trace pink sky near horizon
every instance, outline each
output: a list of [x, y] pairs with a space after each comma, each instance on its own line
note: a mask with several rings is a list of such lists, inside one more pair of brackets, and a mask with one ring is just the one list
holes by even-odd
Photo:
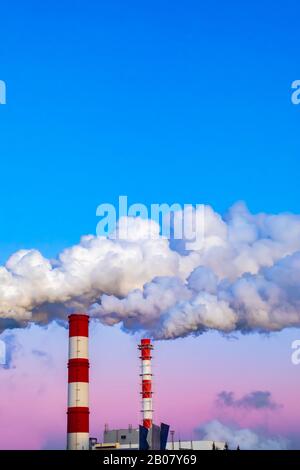
[[[291, 433], [297, 433], [300, 419], [300, 407], [298, 397], [300, 366], [294, 366], [291, 362], [291, 342], [299, 336], [299, 330], [290, 330], [269, 336], [252, 335], [226, 338], [216, 333], [208, 333], [196, 338], [191, 337], [174, 341], [156, 342], [153, 361], [155, 422], [166, 421], [180, 438], [194, 438], [198, 435], [194, 430], [202, 424], [214, 419], [244, 427], [263, 428], [270, 434], [287, 436]], [[66, 434], [68, 330], [54, 323], [45, 328], [34, 326], [23, 330], [18, 330], [2, 333], [2, 339], [13, 345], [10, 368], [0, 368], [0, 449], [24, 449], [65, 448]], [[90, 331], [90, 412], [91, 435], [101, 439], [105, 422], [111, 427], [125, 427], [129, 424], [138, 425], [140, 418], [138, 335], [131, 336], [121, 331], [119, 327], [106, 327], [92, 321]], [[270, 391], [274, 402], [282, 405], [280, 409], [253, 411], [220, 407], [216, 403], [217, 394], [223, 390], [234, 392], [236, 399], [254, 390]]]

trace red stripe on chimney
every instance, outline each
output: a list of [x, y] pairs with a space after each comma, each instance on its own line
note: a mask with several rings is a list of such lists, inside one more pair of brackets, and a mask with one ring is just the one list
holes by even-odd
[[80, 336], [88, 337], [88, 325], [89, 321], [87, 315], [79, 314], [73, 314], [69, 316], [69, 337]]
[[68, 383], [77, 382], [84, 382], [88, 383], [89, 381], [89, 363], [88, 359], [70, 359], [68, 363]]
[[70, 433], [84, 433], [84, 432], [88, 433], [89, 431], [89, 408], [85, 407], [69, 407], [67, 412], [68, 418], [67, 432]]

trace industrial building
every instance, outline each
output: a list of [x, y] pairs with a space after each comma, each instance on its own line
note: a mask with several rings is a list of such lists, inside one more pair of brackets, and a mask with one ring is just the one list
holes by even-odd
[[[130, 426], [125, 429], [116, 429], [110, 430], [106, 427], [103, 434], [103, 442], [99, 443], [96, 439], [90, 438], [90, 448], [93, 450], [113, 450], [111, 449], [120, 450], [136, 450], [140, 449], [139, 428], [133, 428]], [[181, 440], [177, 441], [173, 440], [166, 441], [165, 450], [225, 450], [226, 442], [194, 440]], [[152, 444], [152, 450], [161, 450], [161, 446], [159, 438], [160, 434], [160, 427], [153, 425], [152, 432], [156, 433], [157, 438], [153, 441], [150, 436]]]
[[206, 441], [196, 440], [193, 440], [189, 441], [180, 441], [168, 442], [166, 448], [166, 450], [225, 450], [226, 446], [226, 442], [212, 441], [208, 440]]
[[226, 446], [225, 442], [201, 441], [174, 441], [174, 431], [170, 432], [171, 440], [169, 436], [169, 425], [164, 423], [158, 425], [153, 423], [153, 401], [152, 370], [151, 363], [153, 346], [150, 339], [143, 338], [138, 347], [140, 352], [141, 368], [141, 378], [142, 416], [141, 424], [137, 427], [122, 428], [110, 430], [107, 424], [105, 427], [102, 442], [98, 442], [98, 438], [89, 437], [89, 361], [88, 350], [89, 328], [89, 315], [77, 313], [69, 316], [69, 350], [68, 373], [68, 400], [67, 423], [67, 450], [116, 450], [120, 449], [161, 450], [223, 450]]
[[169, 426], [165, 425], [158, 426], [154, 424], [146, 432], [142, 425], [137, 428], [130, 427], [123, 429], [116, 429], [110, 430], [106, 427], [103, 434], [103, 443], [98, 443], [96, 439], [91, 438], [90, 443], [91, 449], [96, 450], [119, 449], [126, 450], [132, 449], [139, 450], [165, 450], [167, 445], [167, 441]]

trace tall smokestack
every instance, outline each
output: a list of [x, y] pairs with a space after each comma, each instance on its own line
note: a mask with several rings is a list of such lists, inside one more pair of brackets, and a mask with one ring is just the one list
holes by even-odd
[[89, 383], [88, 337], [88, 332], [89, 316], [84, 314], [73, 314], [69, 316], [69, 351], [68, 374], [68, 392], [67, 447], [68, 450], [89, 450], [89, 395], [88, 391]]
[[141, 391], [142, 399], [142, 406], [143, 422], [143, 426], [149, 429], [152, 427], [153, 418], [152, 399], [152, 381], [151, 358], [152, 360], [151, 351], [153, 348], [153, 346], [150, 339], [142, 339], [140, 344], [138, 347], [141, 352], [140, 358], [141, 362], [142, 392]]

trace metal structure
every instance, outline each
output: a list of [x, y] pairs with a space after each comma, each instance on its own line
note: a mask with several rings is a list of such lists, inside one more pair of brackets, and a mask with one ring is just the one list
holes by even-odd
[[151, 351], [153, 350], [153, 346], [150, 339], [142, 339], [140, 345], [137, 347], [140, 351], [141, 367], [142, 387], [141, 396], [142, 394], [142, 407], [143, 421], [142, 419], [143, 426], [149, 430], [152, 427], [153, 419], [152, 394], [153, 396], [152, 385], [152, 377], [151, 358], [152, 360]]
[[89, 450], [89, 445], [89, 370], [88, 347], [88, 331], [89, 319], [88, 315], [82, 314], [73, 314], [69, 316], [69, 350], [68, 373], [68, 396], [67, 429], [67, 450]]

